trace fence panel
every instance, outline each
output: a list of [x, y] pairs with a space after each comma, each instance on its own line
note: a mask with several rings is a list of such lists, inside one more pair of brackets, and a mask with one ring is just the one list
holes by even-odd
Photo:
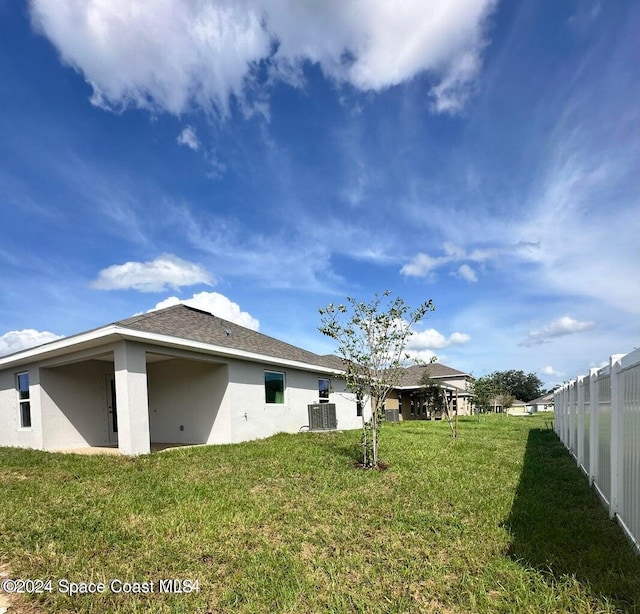
[[590, 439], [591, 435], [590, 428], [591, 424], [590, 383], [589, 377], [585, 377], [581, 382], [583, 399], [583, 407], [582, 411], [583, 429], [582, 437], [583, 445], [582, 466], [587, 475], [591, 475], [590, 450]]
[[593, 483], [609, 510], [611, 517], [615, 517], [640, 552], [640, 349], [629, 354], [611, 356], [609, 364], [601, 369], [592, 369], [589, 376], [582, 376], [566, 384], [557, 390], [554, 397], [556, 416], [556, 432]]
[[621, 504], [619, 514], [627, 529], [640, 542], [640, 355], [638, 361], [627, 368], [623, 368], [621, 372], [622, 410], [622, 434], [623, 455]]
[[604, 369], [600, 370], [596, 381], [598, 398], [597, 397], [598, 409], [598, 466], [596, 469], [595, 484], [608, 505], [611, 499], [611, 396], [609, 367], [605, 367]]
[[570, 448], [571, 452], [576, 459], [578, 458], [578, 424], [577, 401], [577, 381], [575, 380], [571, 382], [569, 390], [569, 400], [570, 422]]

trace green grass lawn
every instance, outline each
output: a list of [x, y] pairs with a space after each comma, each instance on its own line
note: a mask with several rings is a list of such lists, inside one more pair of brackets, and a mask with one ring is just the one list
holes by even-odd
[[[544, 417], [485, 416], [461, 420], [459, 440], [452, 440], [446, 423], [414, 422], [383, 425], [380, 456], [390, 467], [385, 471], [356, 470], [359, 432], [282, 435], [246, 444], [182, 449], [135, 458], [68, 455], [0, 448], [0, 562], [10, 563], [12, 577], [52, 579], [54, 590], [35, 597], [45, 612], [569, 612], [640, 612], [640, 559], [608, 515], [553, 432], [544, 428]], [[68, 596], [55, 590], [59, 580], [79, 582], [120, 580], [155, 583], [153, 594], [104, 594]], [[158, 592], [158, 581], [169, 578], [198, 580], [199, 592], [176, 594]]]

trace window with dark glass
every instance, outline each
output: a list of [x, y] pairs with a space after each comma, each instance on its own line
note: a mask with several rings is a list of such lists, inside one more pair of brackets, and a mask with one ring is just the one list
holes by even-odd
[[327, 379], [319, 378], [318, 381], [319, 403], [329, 403], [330, 387], [330, 381]]
[[265, 385], [265, 401], [269, 404], [284, 404], [285, 377], [284, 373], [269, 371], [265, 371], [264, 379]]
[[27, 372], [17, 374], [16, 378], [19, 403], [19, 410], [20, 428], [31, 428], [30, 390], [29, 387], [29, 373]]

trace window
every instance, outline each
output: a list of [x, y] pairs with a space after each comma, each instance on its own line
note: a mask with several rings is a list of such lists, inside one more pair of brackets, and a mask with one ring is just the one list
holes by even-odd
[[19, 405], [19, 410], [20, 428], [31, 428], [30, 390], [29, 389], [29, 373], [27, 372], [17, 374], [16, 379], [16, 385], [18, 393]]
[[284, 373], [268, 371], [265, 371], [265, 401], [269, 404], [284, 404], [285, 377]]
[[323, 379], [318, 379], [319, 403], [329, 403], [330, 387], [330, 381], [327, 379]]
[[356, 394], [356, 414], [359, 418], [363, 416], [363, 392], [359, 389]]

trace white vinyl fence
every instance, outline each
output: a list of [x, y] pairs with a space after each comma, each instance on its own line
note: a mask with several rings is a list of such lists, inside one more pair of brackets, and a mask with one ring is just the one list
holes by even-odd
[[589, 375], [581, 376], [558, 389], [555, 393], [555, 431], [589, 478], [607, 507], [611, 518], [616, 518], [636, 546], [640, 551], [640, 348], [626, 355], [612, 355], [609, 364], [599, 369], [591, 369]]

